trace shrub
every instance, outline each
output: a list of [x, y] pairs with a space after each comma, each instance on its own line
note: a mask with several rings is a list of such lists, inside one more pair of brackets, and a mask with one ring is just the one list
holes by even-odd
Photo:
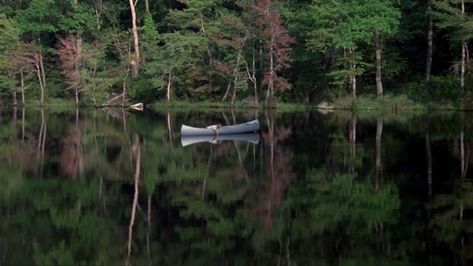
[[458, 78], [453, 76], [433, 76], [429, 82], [423, 82], [411, 83], [405, 86], [405, 90], [408, 96], [412, 99], [418, 101], [438, 102], [457, 101], [461, 96], [460, 83]]

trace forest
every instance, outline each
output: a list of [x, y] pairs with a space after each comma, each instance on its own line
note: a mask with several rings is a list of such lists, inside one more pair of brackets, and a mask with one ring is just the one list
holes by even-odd
[[419, 103], [431, 106], [446, 104], [458, 108], [468, 109], [473, 98], [469, 54], [469, 44], [473, 36], [473, 4], [466, 0], [203, 0], [128, 0], [1, 0], [0, 5], [0, 105], [52, 105], [60, 103], [95, 106], [123, 105], [140, 101], [146, 104], [181, 101], [194, 102], [211, 102], [235, 105], [241, 103], [248, 107], [269, 106], [279, 102], [313, 104], [326, 101], [347, 107], [367, 99], [392, 101], [409, 106]]

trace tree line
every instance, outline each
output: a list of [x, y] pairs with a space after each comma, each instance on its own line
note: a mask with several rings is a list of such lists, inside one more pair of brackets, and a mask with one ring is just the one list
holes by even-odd
[[43, 103], [55, 98], [73, 99], [77, 104], [110, 105], [123, 105], [130, 99], [149, 103], [157, 100], [188, 99], [195, 101], [246, 101], [257, 106], [262, 100], [267, 105], [276, 100], [300, 102], [349, 96], [355, 100], [359, 94], [382, 96], [385, 92], [424, 95], [429, 99], [448, 97], [458, 99], [468, 95], [472, 82], [470, 77], [469, 42], [473, 35], [471, 10], [473, 6], [468, 0], [272, 0], [168, 0], [164, 1], [70, 0], [3, 0], [0, 6], [0, 95], [3, 102], [15, 105], [29, 101]]

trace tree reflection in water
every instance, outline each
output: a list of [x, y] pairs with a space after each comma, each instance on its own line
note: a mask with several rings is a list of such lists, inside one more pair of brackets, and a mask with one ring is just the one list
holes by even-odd
[[[400, 265], [408, 264], [439, 265], [454, 261], [460, 266], [472, 263], [471, 229], [473, 196], [470, 171], [471, 118], [458, 119], [458, 114], [436, 116], [422, 115], [374, 115], [337, 112], [323, 116], [315, 113], [191, 113], [175, 112], [133, 114], [121, 109], [68, 112], [22, 110], [19, 120], [19, 110], [1, 112], [0, 137], [0, 234], [0, 265], [102, 264], [157, 265]], [[257, 117], [262, 121], [261, 142], [256, 145], [243, 142], [202, 143], [183, 148], [175, 144], [181, 123], [205, 124], [219, 120], [228, 123], [250, 120]]]
[[274, 128], [276, 127], [274, 117], [269, 118], [267, 112], [266, 114], [267, 132], [263, 134], [264, 145], [270, 150], [265, 154], [268, 154], [268, 161], [266, 168], [266, 172], [269, 178], [265, 178], [265, 181], [261, 187], [262, 191], [258, 193], [259, 195], [257, 211], [260, 221], [262, 229], [266, 231], [270, 230], [273, 222], [272, 221], [273, 210], [277, 209], [284, 198], [285, 191], [291, 181], [295, 177], [289, 165], [289, 154], [278, 145], [278, 142], [282, 141], [290, 137], [291, 133], [290, 129], [282, 127]]

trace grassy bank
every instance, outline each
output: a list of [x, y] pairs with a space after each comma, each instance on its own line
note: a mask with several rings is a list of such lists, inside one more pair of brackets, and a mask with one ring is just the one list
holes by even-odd
[[299, 103], [277, 102], [270, 106], [265, 106], [263, 101], [257, 105], [241, 101], [236, 102], [234, 105], [228, 102], [223, 103], [210, 101], [200, 102], [194, 102], [182, 100], [174, 100], [170, 102], [164, 101], [158, 101], [149, 106], [155, 110], [159, 110], [171, 108], [186, 110], [199, 109], [233, 109], [237, 110], [260, 109], [276, 109], [279, 111], [304, 111], [316, 109], [367, 111], [409, 111], [448, 110], [466, 110], [463, 106], [449, 102], [423, 102], [415, 101], [404, 95], [386, 95], [382, 97], [360, 96], [355, 101], [350, 97], [344, 97], [329, 101], [325, 104], [320, 104], [320, 102], [314, 102], [313, 104]]
[[[42, 103], [38, 100], [27, 100], [23, 106], [20, 102], [16, 106], [9, 104], [0, 105], [0, 107], [13, 108], [15, 107], [19, 109], [23, 108], [44, 109], [53, 110], [62, 112], [63, 111], [69, 111], [76, 110], [77, 106], [74, 100], [70, 99], [54, 98], [48, 98]], [[80, 108], [88, 107], [90, 106], [84, 105], [79, 105]]]
[[[361, 95], [355, 101], [350, 97], [343, 97], [322, 103], [323, 101], [309, 104], [303, 103], [276, 102], [267, 107], [263, 100], [256, 105], [254, 102], [244, 101], [237, 101], [233, 106], [230, 102], [208, 101], [193, 102], [188, 100], [157, 101], [151, 104], [145, 103], [146, 108], [158, 111], [168, 109], [177, 109], [185, 111], [191, 111], [197, 109], [203, 110], [208, 109], [230, 109], [243, 111], [244, 110], [256, 110], [273, 109], [279, 112], [305, 111], [318, 109], [322, 109], [326, 111], [336, 110], [369, 111], [373, 113], [388, 112], [411, 111], [421, 112], [432, 111], [450, 111], [473, 110], [471, 105], [456, 103], [452, 101], [436, 102], [415, 101], [405, 95], [386, 95], [382, 97], [368, 96]], [[72, 100], [49, 98], [42, 104], [38, 101], [28, 101], [24, 107], [43, 107], [46, 109], [63, 110], [62, 111], [74, 110], [77, 108], [76, 103]], [[83, 108], [95, 108], [90, 104], [82, 104], [78, 107]]]
[[311, 106], [305, 104], [291, 103], [281, 102], [277, 102], [270, 106], [269, 107], [264, 105], [264, 102], [261, 102], [257, 105], [252, 102], [250, 103], [242, 101], [237, 101], [233, 105], [229, 102], [215, 102], [211, 101], [197, 102], [193, 102], [182, 100], [174, 100], [170, 102], [164, 101], [158, 101], [148, 106], [155, 110], [160, 110], [172, 108], [175, 109], [189, 110], [198, 109], [232, 109], [237, 110], [260, 109], [276, 109], [279, 111], [303, 111], [311, 109]]
[[350, 97], [345, 97], [337, 99], [333, 102], [334, 108], [339, 109], [364, 110], [416, 110], [423, 111], [427, 109], [426, 105], [413, 101], [407, 97], [403, 95], [397, 96], [390, 95], [386, 95], [382, 97], [360, 96], [355, 100]]
[[467, 104], [463, 104], [459, 102], [447, 101], [437, 102], [439, 101], [432, 101], [428, 102], [424, 101], [416, 101], [405, 95], [386, 95], [381, 97], [369, 96], [359, 96], [355, 102], [351, 97], [345, 97], [334, 100], [332, 104], [335, 109], [363, 110], [398, 111], [408, 110], [423, 111], [453, 111], [472, 110]]

